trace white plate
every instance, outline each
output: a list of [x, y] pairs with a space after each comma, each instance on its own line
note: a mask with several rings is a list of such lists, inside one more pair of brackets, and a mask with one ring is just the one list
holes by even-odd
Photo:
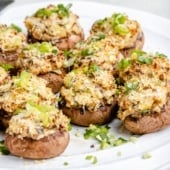
[[[109, 148], [104, 150], [99, 150], [96, 144], [94, 149], [89, 146], [96, 143], [92, 140], [84, 140], [82, 136], [77, 138], [74, 134], [78, 131], [83, 134], [84, 128], [74, 126], [73, 130], [70, 132], [71, 138], [70, 144], [62, 155], [56, 158], [37, 162], [19, 158], [12, 156], [0, 156], [0, 169], [15, 169], [19, 170], [28, 169], [45, 169], [51, 170], [55, 169], [59, 170], [74, 169], [72, 170], [87, 169], [101, 169], [103, 170], [107, 168], [122, 169], [129, 167], [133, 170], [134, 169], [151, 170], [157, 168], [162, 170], [170, 167], [170, 156], [169, 158], [170, 146], [169, 142], [170, 140], [170, 127], [155, 133], [140, 136], [135, 144], [131, 143], [116, 147]], [[85, 1], [71, 1], [73, 5], [72, 10], [80, 16], [80, 22], [84, 29], [87, 35], [92, 23], [96, 20], [110, 15], [115, 12], [123, 12], [128, 14], [130, 18], [138, 20], [141, 24], [145, 35], [145, 45], [144, 49], [150, 52], [154, 52], [158, 51], [170, 56], [170, 21], [160, 17], [139, 11], [121, 7]], [[20, 25], [25, 30], [23, 22], [25, 16], [32, 14], [34, 11], [51, 3], [61, 3], [68, 4], [69, 1], [63, 1], [60, 0], [56, 1], [49, 1], [33, 3], [23, 3], [16, 6], [15, 4], [11, 5], [2, 12], [0, 14], [0, 23], [4, 23], [8, 24], [13, 23]], [[120, 123], [117, 119], [110, 123], [111, 128], [112, 126], [111, 132], [117, 136], [128, 137], [128, 134], [120, 131]], [[97, 157], [98, 163], [94, 165], [89, 161], [85, 160], [86, 155], [93, 155]], [[150, 152], [152, 156], [151, 158], [146, 160], [142, 159], [142, 155], [146, 152]], [[117, 152], [121, 152], [122, 156], [117, 156]], [[70, 163], [66, 166], [62, 164], [66, 162]], [[3, 138], [2, 134], [0, 138]]]

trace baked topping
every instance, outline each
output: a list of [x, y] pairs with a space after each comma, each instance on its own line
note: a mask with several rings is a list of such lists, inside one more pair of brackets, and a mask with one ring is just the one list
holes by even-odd
[[23, 47], [26, 42], [26, 37], [24, 33], [20, 32], [19, 28], [17, 26], [13, 25], [9, 26], [0, 24], [0, 51], [3, 52], [11, 52], [16, 51], [21, 48]]
[[166, 104], [168, 99], [169, 93], [170, 73], [170, 63], [168, 59], [161, 55], [155, 54], [157, 55], [150, 55], [144, 52], [140, 51], [134, 51], [128, 59], [123, 59], [118, 65], [119, 77], [124, 86], [120, 87], [121, 92], [118, 98], [119, 107], [120, 107], [119, 111], [118, 116], [123, 121], [127, 116], [131, 115], [133, 117], [139, 117], [144, 114], [155, 113], [160, 113]]
[[64, 99], [66, 103], [66, 107], [71, 107], [80, 109], [81, 107], [83, 110], [87, 109], [90, 111], [95, 111], [106, 104], [112, 104], [114, 97], [116, 89], [116, 85], [114, 81], [114, 79], [111, 73], [109, 73], [98, 66], [93, 64], [87, 67], [84, 67], [80, 69], [74, 70], [67, 74], [64, 79], [64, 85], [61, 89], [61, 94]]
[[42, 138], [50, 135], [56, 132], [56, 130], [64, 131], [68, 131], [69, 120], [66, 116], [61, 113], [63, 112], [59, 110], [53, 106], [45, 104], [35, 104], [35, 103], [31, 101], [27, 103], [26, 102], [26, 107], [24, 110], [20, 110], [17, 115], [13, 116], [10, 121], [9, 126], [6, 132], [7, 133], [11, 135], [17, 135], [18, 138], [22, 138], [26, 137], [38, 140]]
[[66, 61], [72, 61], [73, 58], [74, 62], [71, 62], [74, 64], [74, 68], [77, 68], [81, 66], [87, 66], [91, 63], [93, 63], [101, 67], [102, 67], [102, 69], [113, 72], [114, 68], [116, 64], [123, 56], [120, 54], [118, 49], [116, 45], [115, 46], [116, 43], [114, 37], [105, 37], [102, 33], [102, 35], [98, 37], [97, 35], [89, 37], [86, 41], [82, 42], [77, 44], [75, 49], [71, 50], [70, 52], [66, 54], [68, 58], [69, 55], [71, 59]]
[[31, 100], [32, 101], [35, 103], [50, 104], [54, 104], [55, 106], [56, 100], [56, 96], [52, 93], [51, 89], [46, 87], [46, 81], [33, 75], [32, 74], [25, 71], [24, 71], [22, 72], [21, 72], [20, 76], [15, 77], [12, 79], [13, 83], [10, 89], [10, 90], [3, 94], [4, 95], [0, 97], [0, 103], [2, 103], [2, 107], [5, 111], [9, 113], [14, 114], [20, 110], [21, 109], [25, 108], [25, 106], [26, 102]]
[[57, 47], [52, 46], [51, 43], [45, 42], [41, 42], [43, 43], [38, 43], [30, 44], [26, 45], [22, 50], [22, 51], [19, 56], [19, 60], [18, 65], [23, 68], [30, 71], [32, 73], [37, 75], [40, 74], [46, 73], [52, 71], [61, 74], [61, 72], [60, 68], [62, 68], [64, 64], [65, 57], [63, 55], [59, 54], [59, 49], [58, 51]]
[[140, 35], [142, 31], [138, 22], [134, 20], [130, 20], [127, 15], [119, 13], [116, 13], [111, 16], [112, 17], [107, 17], [103, 19], [97, 20], [93, 25], [91, 30], [91, 34], [105, 33], [108, 36], [114, 36], [124, 47], [129, 48], [134, 46], [134, 44], [138, 38], [138, 35]]
[[35, 39], [40, 40], [47, 41], [51, 41], [52, 43], [59, 40], [63, 38], [67, 38], [71, 35], [82, 35], [83, 31], [78, 22], [78, 16], [73, 13], [72, 13], [70, 9], [71, 5], [64, 6], [63, 4], [59, 4], [57, 5], [50, 5], [45, 8], [40, 9], [36, 11], [34, 15], [29, 17], [26, 17], [25, 22], [25, 24], [28, 30], [32, 35]]

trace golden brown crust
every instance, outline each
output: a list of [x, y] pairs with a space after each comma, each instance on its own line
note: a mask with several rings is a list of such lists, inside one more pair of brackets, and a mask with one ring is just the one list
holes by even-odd
[[127, 129], [133, 133], [136, 134], [144, 134], [154, 132], [166, 127], [166, 126], [170, 125], [170, 100], [168, 100], [168, 102], [164, 108], [161, 113], [153, 113], [149, 115], [145, 115], [140, 118], [133, 118], [130, 116], [129, 116], [125, 119], [123, 123], [126, 128]]
[[63, 109], [63, 113], [67, 115], [70, 119], [71, 117], [71, 122], [74, 124], [82, 126], [89, 126], [90, 124], [94, 124], [101, 125], [110, 122], [115, 116], [114, 109], [115, 103], [112, 105], [108, 105], [104, 107], [102, 107], [96, 111], [92, 112], [86, 110], [83, 114], [83, 111], [79, 109], [77, 109], [64, 107]]
[[45, 73], [47, 74], [42, 74], [38, 76], [46, 80], [47, 80], [47, 87], [50, 87], [52, 89], [53, 93], [57, 93], [61, 88], [63, 84], [63, 81], [65, 73], [60, 75], [55, 73]]
[[126, 57], [128, 57], [130, 55], [131, 51], [135, 49], [140, 50], [142, 50], [144, 45], [145, 38], [144, 37], [144, 33], [142, 32], [143, 33], [139, 33], [139, 35], [134, 45], [134, 47], [126, 48], [125, 48], [119, 51]]
[[25, 138], [21, 139], [16, 136], [14, 136], [7, 134], [5, 136], [5, 144], [8, 149], [10, 152], [12, 154], [20, 157], [32, 159], [45, 159], [55, 157], [61, 154], [66, 148], [69, 142], [69, 133], [67, 132], [55, 131], [57, 132], [53, 134], [43, 138], [39, 140], [34, 140], [30, 138]]

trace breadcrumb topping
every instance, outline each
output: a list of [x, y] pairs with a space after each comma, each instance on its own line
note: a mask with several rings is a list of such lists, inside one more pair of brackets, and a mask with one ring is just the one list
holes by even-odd
[[25, 26], [27, 27], [28, 31], [35, 39], [45, 41], [51, 41], [53, 44], [63, 38], [67, 38], [71, 35], [82, 35], [83, 31], [79, 24], [78, 20], [78, 16], [73, 13], [70, 9], [71, 5], [64, 6], [63, 4], [59, 4], [57, 5], [50, 5], [35, 12], [35, 14], [31, 16], [27, 16], [25, 19]]
[[163, 56], [159, 55], [150, 55], [144, 52], [137, 51], [132, 54], [128, 60], [130, 64], [123, 68], [119, 68], [119, 76], [124, 85], [120, 89], [120, 94], [118, 99], [119, 107], [118, 117], [123, 121], [127, 116], [138, 117], [144, 114], [156, 113], [160, 113], [166, 104], [168, 99], [169, 94], [170, 72], [170, 63], [168, 59]]
[[51, 104], [55, 105], [56, 101], [56, 97], [52, 92], [50, 88], [46, 87], [46, 81], [33, 75], [32, 74], [25, 71], [21, 72], [21, 75], [13, 78], [12, 81], [13, 82], [11, 87], [10, 90], [3, 94], [0, 98], [0, 102], [2, 105], [2, 109], [3, 109], [10, 114], [14, 114], [20, 110], [21, 109], [25, 108], [26, 102], [29, 101], [34, 101], [32, 102], [39, 104], [37, 103]]
[[128, 16], [122, 13], [114, 13], [112, 16], [102, 19], [95, 21], [93, 25], [92, 26], [90, 33], [93, 35], [100, 33], [104, 33], [108, 36], [113, 36], [121, 45], [118, 47], [124, 47], [119, 49], [134, 47], [135, 45], [136, 40], [141, 37], [142, 31], [140, 25], [137, 21], [129, 19]]
[[6, 25], [0, 24], [0, 50], [3, 52], [9, 52], [16, 51], [24, 46], [26, 42], [26, 35], [23, 33], [18, 31], [12, 27]]
[[112, 104], [116, 90], [116, 85], [113, 78], [112, 74], [109, 73], [99, 68], [95, 68], [94, 69], [95, 65], [91, 65], [92, 68], [88, 67], [90, 68], [85, 67], [80, 69], [74, 70], [67, 74], [64, 79], [64, 85], [61, 89], [61, 94], [64, 98], [66, 102], [66, 106], [68, 107], [79, 108], [85, 109], [86, 108], [90, 111], [95, 111], [106, 104]]
[[57, 48], [57, 47], [52, 46], [51, 43], [45, 42], [41, 42], [43, 43], [39, 43], [29, 44], [25, 46], [19, 56], [18, 62], [18, 66], [24, 69], [28, 70], [32, 73], [36, 75], [41, 74], [47, 73], [52, 71], [57, 73], [60, 74], [62, 73], [63, 65], [64, 65], [65, 57], [61, 54]]
[[63, 115], [61, 110], [59, 110], [53, 106], [41, 104], [35, 104], [30, 102], [26, 104], [26, 109], [25, 109], [21, 111], [16, 115], [12, 117], [9, 123], [9, 126], [6, 132], [7, 133], [11, 135], [17, 135], [17, 137], [22, 139], [26, 137], [37, 140], [55, 133], [57, 130], [64, 131], [68, 131], [68, 129], [69, 119], [64, 115]]

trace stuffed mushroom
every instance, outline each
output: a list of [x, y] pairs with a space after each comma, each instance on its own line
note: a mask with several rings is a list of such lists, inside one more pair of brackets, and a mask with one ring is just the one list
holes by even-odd
[[32, 159], [45, 159], [55, 157], [61, 154], [66, 148], [69, 142], [69, 135], [68, 130], [69, 120], [66, 116], [62, 114], [62, 112], [53, 106], [44, 104], [36, 104], [32, 102], [27, 102], [25, 109], [21, 110], [17, 115], [13, 116], [9, 123], [9, 126], [5, 134], [5, 145], [9, 150], [11, 154], [21, 157]]
[[25, 19], [25, 25], [28, 31], [28, 41], [31, 42], [40, 42], [45, 41], [50, 42], [54, 45], [63, 50], [73, 48], [76, 43], [84, 39], [84, 35], [83, 30], [79, 24], [78, 20], [78, 16], [71, 11], [70, 9], [71, 5], [64, 6], [63, 4], [60, 4], [56, 5], [50, 5], [44, 8], [42, 8], [38, 10], [31, 16], [27, 16]]
[[66, 59], [63, 54], [59, 51], [57, 47], [50, 45], [52, 44], [47, 42], [43, 42], [41, 43], [34, 43], [25, 45], [18, 57], [18, 67], [22, 70], [26, 70], [32, 73], [33, 74], [45, 79], [48, 83], [47, 86], [51, 88], [52, 88], [53, 92], [55, 93], [59, 91], [63, 83], [63, 79], [66, 71], [65, 68], [65, 61]]
[[17, 114], [20, 110], [25, 108], [26, 102], [31, 101], [38, 104], [40, 103], [45, 104], [56, 105], [56, 97], [53, 93], [50, 88], [46, 87], [46, 83], [47, 84], [45, 80], [37, 77], [25, 71], [23, 71], [19, 76], [13, 77], [10, 88], [0, 96], [0, 103], [2, 111], [1, 116], [2, 121], [3, 119], [4, 125], [6, 128], [8, 125], [8, 121], [13, 115]]
[[90, 31], [92, 35], [100, 34], [103, 33], [107, 35], [105, 36], [113, 36], [117, 40], [117, 44], [121, 52], [126, 56], [128, 56], [133, 49], [142, 49], [144, 44], [144, 35], [140, 25], [137, 21], [133, 20], [130, 20], [127, 15], [120, 13], [115, 13], [110, 17], [106, 17], [106, 18], [95, 21], [93, 25], [92, 26], [91, 31]]
[[91, 124], [104, 124], [110, 121], [114, 118], [115, 114], [112, 112], [116, 102], [115, 100], [116, 86], [113, 75], [94, 64], [87, 67], [82, 67], [78, 69], [74, 70], [67, 74], [64, 79], [64, 85], [61, 89], [60, 93], [64, 103], [62, 108], [64, 114], [71, 118], [71, 122], [78, 125], [84, 126], [88, 126]]
[[16, 67], [16, 63], [18, 58], [18, 55], [20, 51], [26, 43], [26, 36], [25, 34], [21, 32], [20, 28], [13, 24], [10, 25], [12, 26], [8, 26], [6, 25], [0, 24], [0, 64], [1, 66], [5, 66], [11, 69], [13, 70], [11, 71], [15, 71]]
[[144, 52], [140, 51], [136, 51], [131, 54], [130, 58], [125, 59], [121, 60], [118, 66], [120, 82], [122, 83], [120, 87], [120, 94], [118, 98], [118, 103], [119, 107], [118, 116], [128, 130], [136, 134], [143, 134], [152, 132], [157, 131], [165, 127], [170, 124], [170, 110], [169, 112], [170, 104], [170, 93], [169, 89], [170, 81], [170, 61], [164, 55], [160, 54], [150, 55]]

